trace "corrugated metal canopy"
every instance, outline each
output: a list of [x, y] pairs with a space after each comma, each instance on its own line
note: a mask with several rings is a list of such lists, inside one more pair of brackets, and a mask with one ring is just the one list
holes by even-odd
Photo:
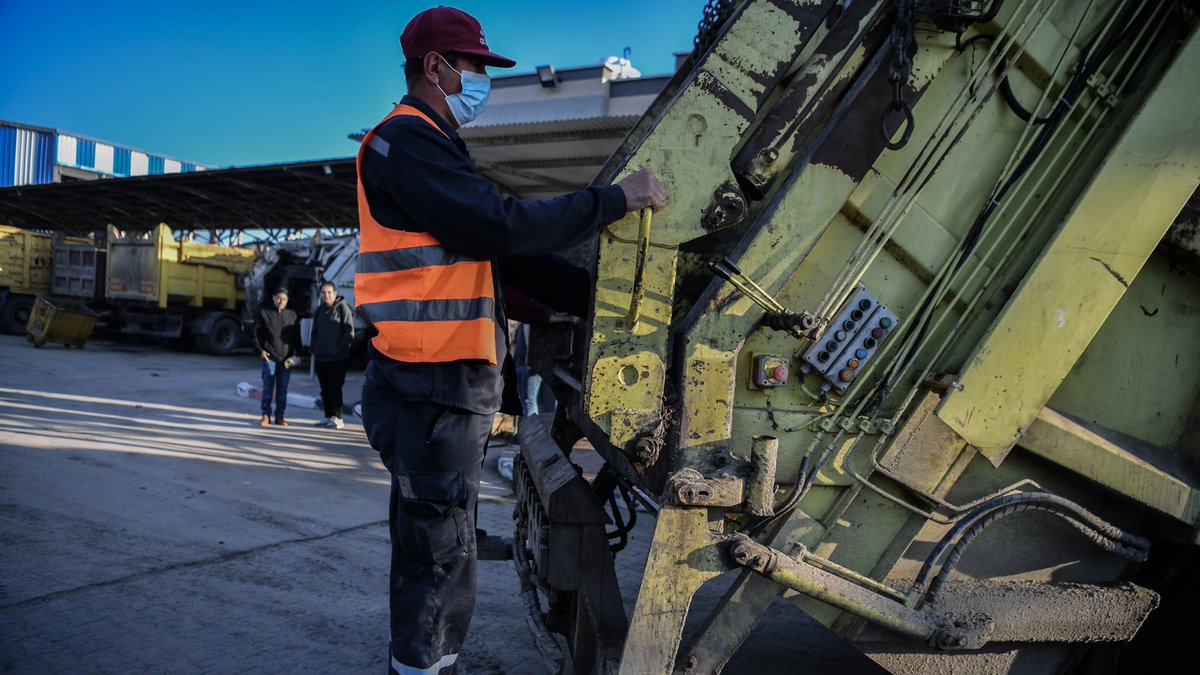
[[47, 229], [74, 234], [84, 234], [112, 224], [128, 229], [148, 229], [164, 221], [177, 231], [198, 230], [290, 229], [309, 228], [357, 228], [356, 173], [353, 157], [330, 160], [238, 168], [192, 173], [111, 179], [0, 189], [0, 221], [18, 226]]

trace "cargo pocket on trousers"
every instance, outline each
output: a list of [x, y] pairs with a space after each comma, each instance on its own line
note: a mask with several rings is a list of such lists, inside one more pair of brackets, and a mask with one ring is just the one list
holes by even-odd
[[465, 508], [467, 496], [462, 472], [400, 472], [396, 476], [403, 522], [398, 523], [398, 535], [408, 556], [425, 564], [442, 564], [467, 555], [470, 536]]

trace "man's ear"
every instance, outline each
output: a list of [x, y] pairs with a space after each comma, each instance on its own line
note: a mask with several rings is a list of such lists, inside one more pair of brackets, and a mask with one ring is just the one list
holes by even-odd
[[430, 52], [423, 57], [423, 71], [427, 80], [436, 85], [440, 83], [439, 69], [443, 58], [436, 52]]

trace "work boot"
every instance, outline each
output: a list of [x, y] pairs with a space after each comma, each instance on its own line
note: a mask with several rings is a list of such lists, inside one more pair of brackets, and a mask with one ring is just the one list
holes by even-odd
[[335, 416], [335, 417], [330, 418], [330, 426], [337, 429], [344, 429], [344, 424], [343, 420], [339, 417]]
[[275, 419], [275, 424], [279, 426], [288, 426], [288, 424], [282, 416], [277, 416]]
[[260, 421], [260, 426], [266, 427], [270, 425], [270, 419], [269, 415], [263, 414]]

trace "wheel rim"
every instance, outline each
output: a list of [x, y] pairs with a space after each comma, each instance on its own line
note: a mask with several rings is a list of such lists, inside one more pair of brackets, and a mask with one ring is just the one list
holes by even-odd
[[236, 330], [227, 323], [219, 323], [214, 329], [212, 333], [212, 341], [214, 346], [221, 351], [228, 351], [232, 349], [236, 346], [237, 336]]

